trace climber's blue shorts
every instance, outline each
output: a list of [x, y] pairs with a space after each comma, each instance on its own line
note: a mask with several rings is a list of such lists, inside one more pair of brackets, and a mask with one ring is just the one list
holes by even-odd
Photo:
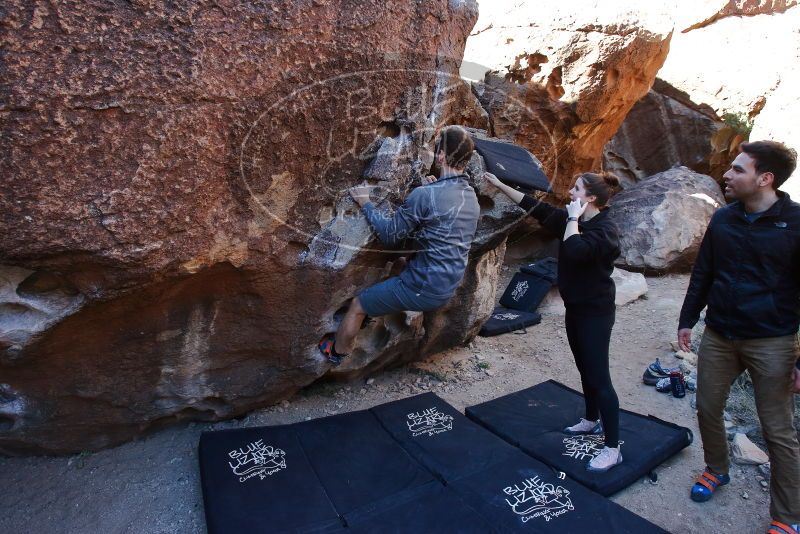
[[430, 311], [438, 308], [448, 302], [451, 298], [432, 298], [413, 291], [398, 277], [392, 277], [387, 280], [365, 289], [358, 296], [360, 302], [367, 315], [375, 317], [403, 311]]

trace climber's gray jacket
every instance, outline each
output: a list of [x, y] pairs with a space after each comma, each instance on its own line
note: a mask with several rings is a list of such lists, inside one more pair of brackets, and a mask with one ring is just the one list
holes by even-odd
[[449, 298], [460, 284], [468, 261], [468, 255], [476, 230], [479, 213], [479, 207], [476, 195], [465, 175], [451, 175], [415, 189], [410, 193], [403, 204], [392, 215], [368, 203], [362, 209], [383, 245], [396, 246], [409, 236], [416, 241], [409, 249], [417, 252], [399, 278], [413, 291], [432, 298]]

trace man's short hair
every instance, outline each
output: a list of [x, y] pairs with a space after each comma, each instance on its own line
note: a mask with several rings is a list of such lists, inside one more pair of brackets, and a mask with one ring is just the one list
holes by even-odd
[[448, 126], [441, 131], [436, 144], [436, 151], [440, 150], [444, 150], [445, 160], [448, 166], [462, 171], [467, 165], [471, 158], [474, 147], [474, 143], [468, 132], [463, 128], [459, 126]]
[[771, 172], [774, 176], [773, 187], [775, 190], [782, 185], [791, 175], [795, 169], [797, 164], [797, 155], [796, 151], [779, 142], [771, 141], [756, 141], [754, 142], [745, 142], [740, 145], [740, 150], [745, 153], [753, 159], [755, 168], [759, 174], [767, 172]]

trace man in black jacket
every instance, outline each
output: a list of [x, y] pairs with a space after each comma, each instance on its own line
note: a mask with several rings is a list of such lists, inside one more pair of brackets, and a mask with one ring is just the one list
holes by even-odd
[[681, 350], [690, 350], [692, 328], [698, 320], [701, 310], [707, 305], [705, 329], [699, 350], [697, 397], [698, 420], [707, 467], [691, 490], [692, 500], [707, 501], [718, 487], [728, 483], [729, 458], [723, 412], [731, 384], [744, 370], [748, 371], [753, 383], [758, 413], [771, 461], [771, 515], [774, 520], [769, 532], [796, 534], [800, 522], [800, 447], [793, 424], [793, 393], [800, 393], [800, 348], [798, 344], [798, 327], [800, 323], [800, 205], [776, 188], [786, 181], [796, 167], [796, 152], [777, 142], [760, 141], [742, 144], [740, 153], [724, 176], [726, 197], [733, 202], [717, 211], [712, 218], [701, 245], [679, 319], [678, 339]]

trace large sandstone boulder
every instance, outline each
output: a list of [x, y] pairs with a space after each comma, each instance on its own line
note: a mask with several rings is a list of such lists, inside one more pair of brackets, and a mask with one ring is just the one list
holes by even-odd
[[[430, 140], [436, 127], [455, 121], [486, 128], [486, 115], [457, 73], [466, 38], [478, 15], [476, 2], [276, 1], [262, 4], [174, 2], [79, 3], [67, 9], [56, 4], [11, 0], [3, 9], [4, 77], [0, 92], [2, 123], [0, 173], [0, 398], [0, 453], [64, 453], [109, 446], [183, 419], [223, 419], [281, 399], [332, 371], [315, 347], [357, 291], [386, 277], [398, 254], [380, 247], [346, 191], [365, 176], [382, 190], [375, 202], [400, 200], [430, 164]], [[491, 311], [504, 235], [481, 225], [483, 238], [473, 250], [465, 281], [447, 308], [436, 313], [378, 318], [361, 331], [352, 361], [332, 374], [348, 378], [467, 341]], [[490, 195], [480, 194], [493, 229], [506, 226]]]
[[[705, 17], [692, 9], [694, 2], [685, 0], [677, 2], [679, 15], [669, 54], [658, 76], [688, 94], [693, 101], [710, 105], [721, 116], [725, 113], [758, 114], [771, 92], [777, 88], [786, 74], [797, 70], [797, 51], [800, 46], [796, 38], [800, 13], [797, 7], [788, 9], [779, 2], [745, 2], [753, 7], [748, 16], [734, 15], [719, 17], [714, 14]], [[721, 13], [734, 3], [720, 0], [712, 3], [717, 5], [717, 13]], [[746, 38], [758, 34], [758, 39]]]
[[[769, 139], [782, 141], [800, 153], [800, 110], [797, 104], [797, 89], [800, 85], [800, 67], [791, 74], [786, 74], [781, 83], [770, 95], [760, 113], [756, 118], [750, 137], [751, 140]], [[800, 171], [796, 170], [790, 179], [779, 188], [786, 192], [796, 201], [800, 200]], [[798, 26], [797, 35], [800, 41], [800, 26]], [[800, 64], [800, 52], [796, 60]]]
[[[766, 14], [769, 15], [783, 13], [788, 9], [797, 5], [797, 0], [727, 0], [727, 2], [718, 1], [713, 3], [719, 6], [719, 10], [708, 17], [692, 24], [689, 27], [682, 30], [683, 33], [708, 26], [719, 20], [730, 17], [749, 17]], [[704, 4], [709, 5], [708, 0]]]
[[[680, 16], [680, 30], [673, 37], [670, 52], [658, 76], [691, 96], [692, 101], [709, 105], [732, 125], [740, 124], [740, 138], [731, 132], [714, 143], [717, 147], [737, 146], [740, 141], [747, 138], [748, 122], [752, 125], [749, 140], [770, 139], [781, 141], [800, 151], [800, 109], [795, 104], [795, 95], [800, 79], [800, 9], [795, 1], [769, 0], [717, 0], [714, 14], [695, 11], [693, 1], [679, 0], [676, 11]], [[796, 173], [782, 188], [794, 197], [800, 196], [800, 174]]]
[[603, 168], [615, 174], [623, 180], [623, 185], [629, 186], [640, 180], [679, 165], [683, 165], [703, 174], [708, 174], [713, 147], [712, 140], [724, 124], [710, 107], [693, 103], [687, 96], [662, 80], [657, 79], [651, 91], [635, 104], [617, 132], [604, 148]]
[[564, 197], [576, 173], [600, 168], [603, 146], [616, 132], [633, 105], [647, 93], [667, 55], [673, 22], [666, 16], [642, 17], [632, 11], [603, 4], [593, 7], [553, 3], [522, 3], [510, 0], [502, 0], [483, 7], [475, 32], [468, 42], [465, 59], [495, 72], [486, 77], [484, 86], [477, 84], [476, 90], [482, 103], [489, 113], [492, 134], [525, 146], [540, 158], [552, 181], [556, 196]]
[[619, 266], [629, 270], [659, 273], [689, 270], [693, 264], [708, 223], [715, 210], [724, 204], [724, 198], [718, 185], [711, 177], [693, 172], [685, 167], [676, 167], [648, 178], [614, 196], [609, 206], [609, 215], [616, 223], [620, 230], [621, 255], [615, 263]]

